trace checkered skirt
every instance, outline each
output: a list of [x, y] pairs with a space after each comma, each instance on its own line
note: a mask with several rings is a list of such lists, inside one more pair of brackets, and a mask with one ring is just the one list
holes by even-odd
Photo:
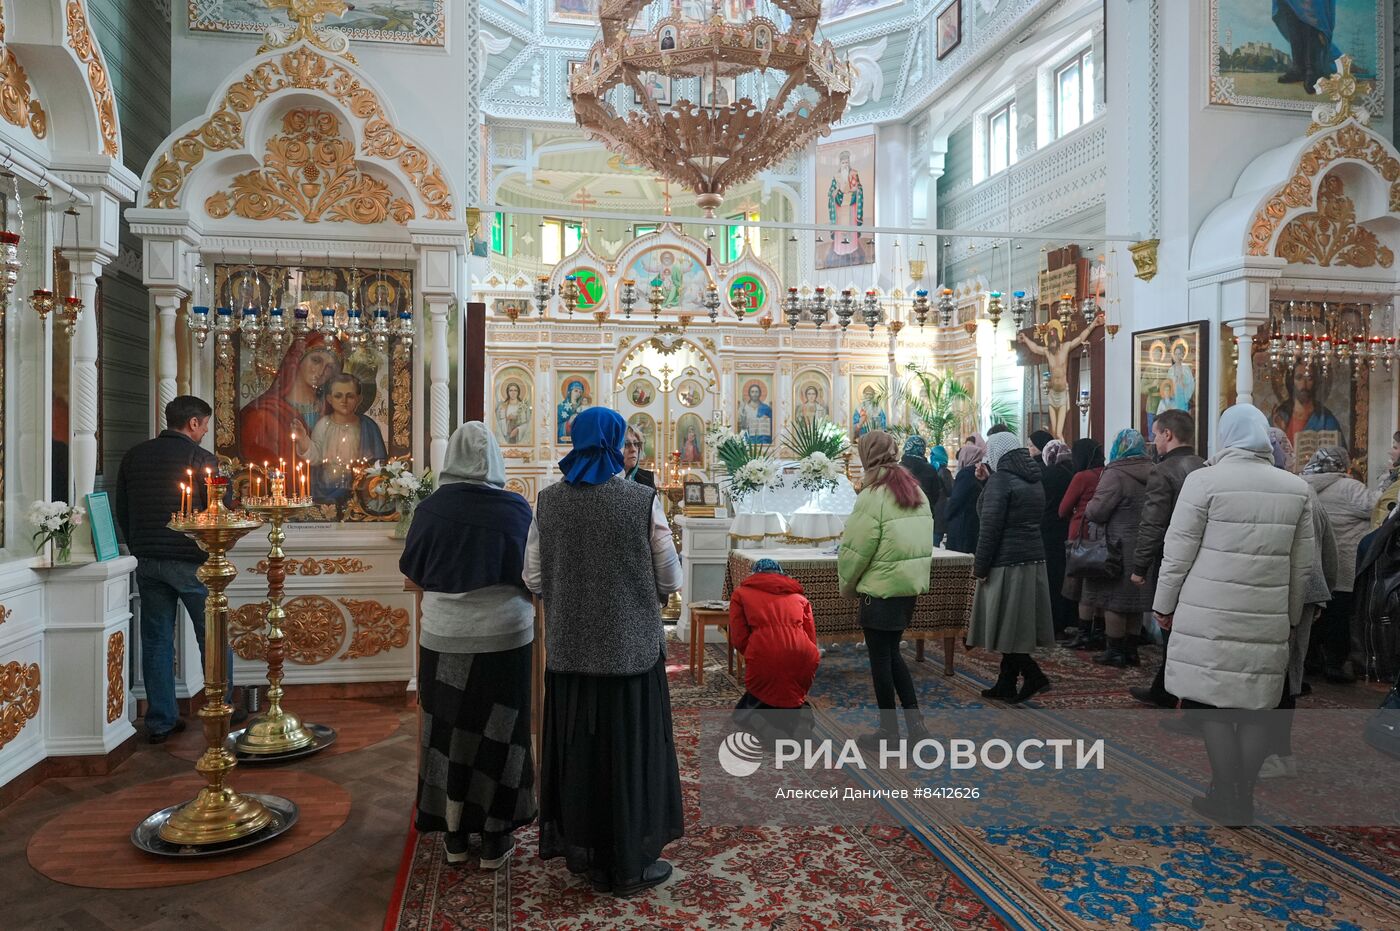
[[419, 831], [448, 831], [460, 833], [506, 832], [531, 822], [536, 815], [529, 712], [531, 696], [531, 644], [511, 650], [479, 654], [441, 653], [420, 646], [419, 691], [422, 714], [416, 825]]

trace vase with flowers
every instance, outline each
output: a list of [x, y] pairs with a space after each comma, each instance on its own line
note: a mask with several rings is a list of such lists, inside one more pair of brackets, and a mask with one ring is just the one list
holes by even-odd
[[400, 460], [392, 460], [386, 463], [379, 460], [364, 473], [371, 481], [371, 493], [386, 500], [395, 506], [399, 518], [391, 537], [401, 540], [406, 537], [417, 504], [431, 494], [436, 484], [431, 468], [417, 474], [412, 470], [411, 463]]
[[84, 513], [81, 507], [60, 501], [34, 501], [29, 512], [30, 521], [37, 529], [33, 536], [36, 554], [49, 545], [52, 549], [51, 561], [53, 565], [66, 565], [71, 563], [72, 536], [76, 528], [83, 523]]

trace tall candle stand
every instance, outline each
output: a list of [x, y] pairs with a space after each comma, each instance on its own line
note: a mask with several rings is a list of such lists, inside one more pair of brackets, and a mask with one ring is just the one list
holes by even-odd
[[269, 525], [268, 539], [270, 546], [267, 558], [267, 652], [268, 706], [265, 712], [253, 718], [244, 729], [233, 735], [235, 749], [245, 762], [272, 761], [314, 753], [331, 744], [337, 735], [333, 728], [322, 725], [305, 723], [295, 714], [282, 708], [283, 689], [284, 637], [283, 624], [287, 615], [282, 606], [286, 574], [283, 523], [292, 515], [308, 510], [314, 504], [309, 497], [287, 496], [274, 477], [272, 484], [273, 495], [244, 498], [244, 508], [252, 514], [265, 518]]
[[233, 708], [227, 702], [228, 599], [224, 591], [238, 572], [226, 555], [240, 538], [261, 526], [261, 519], [225, 507], [221, 497], [229, 485], [226, 477], [207, 478], [208, 506], [204, 511], [194, 511], [191, 494], [166, 526], [193, 539], [208, 555], [196, 574], [208, 589], [205, 605], [205, 705], [200, 711], [207, 747], [194, 768], [207, 782], [194, 799], [152, 814], [133, 830], [132, 841], [150, 852], [174, 855], [198, 855], [240, 848], [276, 837], [296, 822], [298, 811], [296, 804], [279, 796], [239, 794], [225, 781], [237, 762], [226, 745]]

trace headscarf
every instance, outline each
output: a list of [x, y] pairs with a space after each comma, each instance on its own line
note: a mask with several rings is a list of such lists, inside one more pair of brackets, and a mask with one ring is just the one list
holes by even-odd
[[1048, 466], [1052, 465], [1072, 457], [1070, 446], [1060, 439], [1051, 439], [1042, 450], [1042, 461]]
[[783, 570], [780, 564], [775, 560], [768, 558], [758, 560], [754, 563], [752, 569], [753, 573], [768, 573], [783, 574]]
[[980, 435], [974, 434], [971, 440], [963, 445], [959, 450], [956, 457], [959, 469], [974, 468], [982, 459], [986, 452], [986, 443]]
[[1073, 468], [1075, 472], [1104, 467], [1104, 462], [1103, 448], [1099, 442], [1087, 437], [1076, 440], [1071, 447]]
[[621, 415], [606, 407], [595, 406], [587, 408], [576, 416], [572, 430], [573, 450], [558, 463], [567, 483], [593, 485], [602, 484], [621, 472], [624, 466], [621, 449], [627, 425]]
[[1115, 462], [1122, 459], [1146, 455], [1145, 441], [1141, 433], [1134, 429], [1128, 428], [1119, 432], [1115, 438], [1108, 461]]
[[927, 448], [927, 444], [924, 438], [914, 433], [906, 439], [903, 448], [902, 455], [907, 457], [911, 456], [926, 460], [928, 456]]
[[932, 466], [936, 471], [946, 467], [948, 463], [948, 454], [946, 448], [940, 445], [935, 445], [930, 452], [929, 459]]
[[1055, 438], [1050, 432], [1042, 429], [1034, 431], [1030, 434], [1029, 439], [1037, 448], [1043, 452], [1046, 448]]
[[462, 424], [452, 433], [445, 456], [444, 465], [438, 479], [438, 485], [460, 482], [503, 488], [506, 480], [504, 459], [498, 442], [482, 421], [470, 421]]
[[1276, 427], [1270, 427], [1268, 433], [1273, 453], [1274, 465], [1278, 468], [1291, 472], [1295, 471], [1296, 461], [1295, 450], [1285, 431]]
[[1008, 431], [990, 435], [987, 439], [985, 461], [990, 471], [996, 471], [998, 464], [1005, 454], [1014, 449], [1022, 448], [1022, 444], [1015, 434]]
[[1250, 404], [1236, 404], [1225, 411], [1221, 416], [1219, 424], [1220, 445], [1222, 449], [1235, 448], [1247, 449], [1272, 456], [1272, 446], [1269, 441], [1268, 422], [1262, 411]]
[[1349, 455], [1346, 450], [1339, 446], [1324, 446], [1317, 449], [1311, 459], [1302, 471], [1306, 474], [1345, 473], [1350, 465]]
[[858, 442], [858, 450], [864, 472], [863, 477], [863, 485], [872, 485], [879, 476], [879, 472], [888, 467], [897, 464], [899, 448], [893, 436], [884, 431], [874, 430], [863, 435]]

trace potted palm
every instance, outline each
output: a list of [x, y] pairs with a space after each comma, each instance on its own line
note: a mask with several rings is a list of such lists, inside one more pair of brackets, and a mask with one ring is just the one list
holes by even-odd
[[[951, 439], [956, 445], [958, 428], [968, 413], [977, 411], [977, 400], [970, 389], [951, 370], [940, 373], [926, 370], [913, 362], [906, 366], [905, 380], [896, 386], [896, 400], [901, 401], [914, 420], [916, 430], [925, 434], [934, 444], [943, 446]], [[1002, 399], [992, 399], [987, 406], [983, 419], [990, 424], [1004, 424], [1015, 433], [1019, 428], [1018, 417], [1013, 405]]]

